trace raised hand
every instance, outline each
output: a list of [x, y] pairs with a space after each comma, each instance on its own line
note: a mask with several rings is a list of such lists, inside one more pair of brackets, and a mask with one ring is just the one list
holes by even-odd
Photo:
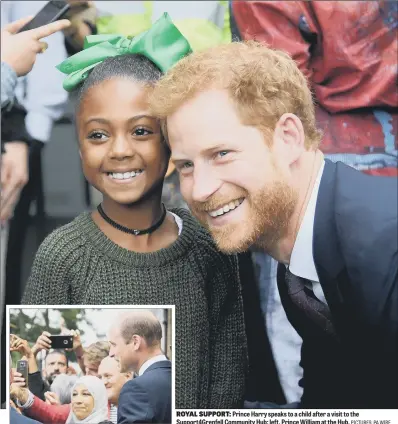
[[51, 347], [51, 339], [49, 338], [51, 335], [48, 331], [44, 331], [38, 338], [35, 344], [32, 349], [32, 350], [34, 354], [35, 355], [42, 350], [50, 351]]
[[11, 386], [14, 385], [14, 387], [24, 387], [26, 386], [26, 382], [24, 378], [21, 373], [17, 372], [15, 368], [14, 367], [12, 371], [13, 373], [13, 382]]
[[79, 330], [71, 330], [70, 335], [73, 335], [73, 346], [72, 350], [75, 351], [81, 348], [82, 346], [82, 344]]
[[10, 341], [10, 352], [17, 351], [28, 358], [32, 356], [32, 350], [27, 341], [15, 335], [11, 335], [13, 336], [11, 340]]
[[18, 76], [26, 75], [32, 68], [35, 62], [37, 54], [45, 51], [47, 44], [41, 41], [41, 39], [51, 35], [56, 32], [65, 29], [70, 26], [69, 20], [61, 20], [30, 30], [19, 33], [16, 33], [33, 18], [30, 16], [11, 23], [3, 28], [1, 32], [1, 61], [9, 64], [14, 70]]
[[61, 403], [59, 397], [56, 393], [48, 391], [44, 393], [46, 403], [50, 404], [51, 405], [61, 405]]

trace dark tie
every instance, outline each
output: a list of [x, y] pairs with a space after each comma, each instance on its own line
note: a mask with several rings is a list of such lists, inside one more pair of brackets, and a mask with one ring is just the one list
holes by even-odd
[[331, 313], [328, 306], [315, 297], [314, 293], [305, 285], [307, 281], [311, 283], [310, 281], [292, 274], [287, 267], [285, 277], [285, 281], [287, 286], [288, 294], [294, 304], [313, 322], [326, 333], [334, 337], [337, 337], [332, 321]]

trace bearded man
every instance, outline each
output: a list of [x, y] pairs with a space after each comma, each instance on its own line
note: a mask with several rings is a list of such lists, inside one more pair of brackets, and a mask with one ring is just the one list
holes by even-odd
[[289, 320], [303, 339], [301, 358], [304, 376], [301, 382], [304, 390], [299, 406], [306, 408], [391, 408], [395, 406], [398, 395], [398, 344], [397, 179], [365, 175], [341, 163], [333, 163], [325, 159], [318, 148], [322, 135], [316, 128], [313, 99], [305, 78], [289, 55], [252, 42], [223, 45], [190, 55], [179, 62], [159, 83], [152, 94], [151, 105], [154, 113], [162, 120], [164, 132], [172, 151], [172, 159], [179, 173], [182, 194], [193, 213], [212, 234], [220, 249], [225, 252], [242, 252], [252, 246], [262, 249], [280, 263], [278, 271], [278, 287], [283, 305]]

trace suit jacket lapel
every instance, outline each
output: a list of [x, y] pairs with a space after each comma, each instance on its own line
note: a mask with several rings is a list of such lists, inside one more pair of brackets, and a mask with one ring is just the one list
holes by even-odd
[[346, 308], [343, 307], [343, 297], [339, 287], [339, 283], [343, 285], [348, 277], [344, 261], [340, 250], [335, 217], [335, 199], [336, 165], [329, 160], [325, 160], [325, 166], [321, 181], [317, 200], [314, 223], [313, 248], [314, 261], [321, 285], [333, 317], [334, 323], [339, 334], [344, 333], [347, 323], [345, 313]]

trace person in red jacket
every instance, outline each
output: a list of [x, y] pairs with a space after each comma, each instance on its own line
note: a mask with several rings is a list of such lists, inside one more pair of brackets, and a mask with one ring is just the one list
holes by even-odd
[[[50, 422], [56, 424], [65, 424], [70, 413], [71, 407], [70, 403], [63, 405], [59, 404], [59, 400], [55, 394], [50, 392], [46, 392], [46, 402], [31, 393], [28, 389], [21, 387], [13, 387], [13, 397], [17, 399], [17, 403], [22, 409], [26, 415], [42, 422]], [[117, 424], [117, 409], [119, 394], [125, 382], [132, 378], [131, 373], [120, 373], [117, 363], [114, 358], [107, 357], [102, 360], [98, 370], [98, 376], [103, 382], [107, 391], [108, 401], [108, 417], [110, 422]]]
[[398, 93], [396, 88], [397, 72], [397, 47], [398, 3], [389, 1], [368, 2], [356, 1], [326, 1], [318, 2], [296, 1], [259, 1], [243, 2], [233, 1], [232, 5], [234, 16], [242, 38], [246, 40], [253, 39], [263, 42], [272, 48], [286, 51], [296, 62], [309, 81], [317, 102], [316, 114], [318, 127], [324, 132], [321, 148], [328, 158], [334, 161], [340, 160], [358, 169], [371, 174], [398, 175], [397, 165]]

